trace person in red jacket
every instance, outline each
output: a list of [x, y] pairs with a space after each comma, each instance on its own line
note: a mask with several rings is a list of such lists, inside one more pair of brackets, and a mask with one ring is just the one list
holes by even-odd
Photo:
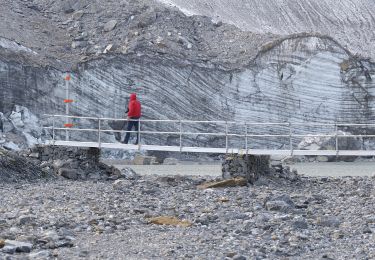
[[138, 102], [137, 97], [135, 93], [130, 94], [130, 101], [129, 101], [127, 113], [128, 113], [127, 117], [129, 121], [128, 120], [127, 130], [128, 132], [126, 134], [125, 139], [123, 143], [128, 144], [129, 139], [130, 137], [130, 133], [129, 131], [132, 131], [133, 126], [137, 132], [136, 143], [134, 144], [138, 144], [139, 140], [139, 120], [141, 116], [141, 105], [139, 101]]

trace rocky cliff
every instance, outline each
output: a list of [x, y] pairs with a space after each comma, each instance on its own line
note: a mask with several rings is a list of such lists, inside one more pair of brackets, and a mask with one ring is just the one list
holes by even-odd
[[[258, 31], [244, 32], [233, 26], [219, 22], [213, 23], [210, 18], [198, 16], [187, 16], [175, 9], [171, 9], [155, 2], [128, 1], [109, 1], [103, 4], [98, 1], [61, 2], [36, 0], [38, 1], [4, 1], [0, 15], [6, 16], [9, 29], [2, 25], [0, 32], [3, 37], [0, 43], [0, 86], [2, 95], [0, 109], [5, 114], [9, 113], [16, 104], [22, 104], [38, 115], [64, 112], [65, 83], [63, 77], [67, 71], [72, 72], [71, 96], [75, 101], [71, 113], [77, 115], [112, 117], [123, 117], [126, 101], [130, 92], [137, 92], [143, 104], [145, 118], [164, 119], [225, 120], [267, 122], [280, 122], [289, 121], [294, 123], [315, 122], [374, 122], [375, 65], [371, 61], [371, 45], [360, 45], [369, 50], [368, 59], [355, 56], [334, 34], [330, 35], [318, 30], [311, 32], [295, 30], [298, 34], [283, 35], [271, 30], [267, 33]], [[250, 140], [253, 146], [283, 147], [289, 144], [289, 140], [263, 139]], [[224, 139], [193, 136], [188, 142], [193, 144], [223, 145]], [[271, 128], [263, 129], [255, 127], [250, 130], [256, 133], [286, 134], [287, 128]], [[178, 143], [178, 137], [147, 136], [147, 138], [170, 144]], [[297, 133], [316, 132], [329, 132], [333, 130], [302, 126]], [[212, 130], [216, 125], [200, 125], [192, 128], [196, 130]], [[244, 134], [244, 127], [239, 125], [230, 130]], [[44, 20], [55, 24], [56, 30], [41, 24]], [[20, 15], [20, 22], [9, 19], [9, 14]], [[26, 20], [36, 22], [34, 28], [26, 28]], [[149, 124], [144, 128], [161, 129], [161, 125]], [[371, 27], [372, 21], [364, 21], [364, 28]], [[163, 129], [175, 130], [176, 126], [170, 125]], [[14, 34], [24, 28], [26, 34]], [[232, 139], [233, 144], [244, 141]], [[75, 122], [82, 125], [94, 122]], [[45, 33], [51, 37], [43, 38]]]

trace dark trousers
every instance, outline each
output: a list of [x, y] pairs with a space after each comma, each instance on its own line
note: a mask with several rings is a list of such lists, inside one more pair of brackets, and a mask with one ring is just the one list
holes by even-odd
[[[128, 121], [127, 127], [127, 131], [133, 131], [132, 130], [133, 126], [135, 129], [136, 132], [137, 130], [136, 143], [134, 144], [138, 144], [139, 140], [138, 141], [139, 133], [139, 123], [138, 119], [140, 118], [130, 118], [133, 120], [138, 120], [136, 121]], [[127, 144], [129, 144], [128, 143], [130, 136], [131, 133], [129, 132], [127, 132], [125, 138], [124, 143]]]

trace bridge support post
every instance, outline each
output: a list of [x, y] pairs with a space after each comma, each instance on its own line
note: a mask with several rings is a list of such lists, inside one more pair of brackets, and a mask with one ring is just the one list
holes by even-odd
[[222, 177], [225, 179], [237, 177], [242, 177], [246, 178], [248, 182], [253, 184], [261, 175], [268, 174], [270, 171], [270, 156], [258, 155], [232, 155], [226, 157], [222, 164]]

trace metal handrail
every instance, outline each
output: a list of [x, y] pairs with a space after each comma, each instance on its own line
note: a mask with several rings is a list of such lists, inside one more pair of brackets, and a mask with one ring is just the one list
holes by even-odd
[[[141, 136], [145, 134], [174, 135], [179, 135], [179, 141], [180, 151], [183, 151], [183, 136], [199, 135], [212, 136], [218, 136], [225, 137], [225, 149], [227, 153], [234, 148], [229, 148], [229, 137], [238, 137], [245, 138], [246, 154], [249, 150], [248, 137], [278, 137], [289, 138], [290, 152], [292, 156], [294, 152], [293, 141], [294, 138], [313, 137], [335, 137], [335, 147], [336, 155], [339, 155], [339, 139], [353, 137], [358, 138], [371, 137], [375, 137], [375, 135], [369, 134], [360, 134], [356, 135], [352, 134], [347, 134], [339, 132], [339, 127], [352, 126], [375, 127], [375, 123], [357, 124], [310, 123], [289, 123], [282, 122], [278, 123], [272, 122], [244, 122], [222, 121], [204, 121], [182, 120], [166, 120], [144, 119], [128, 119], [124, 118], [120, 119], [112, 118], [86, 117], [81, 116], [59, 115], [44, 115], [47, 117], [52, 117], [52, 127], [44, 127], [42, 128], [52, 130], [52, 140], [54, 145], [56, 141], [56, 131], [66, 131], [66, 135], [68, 135], [69, 131], [88, 132], [97, 132], [98, 136], [98, 147], [100, 148], [102, 144], [102, 133], [137, 133], [139, 142], [138, 145], [138, 149], [141, 149]], [[56, 118], [83, 119], [98, 121], [98, 128], [92, 129], [80, 128], [56, 127]], [[139, 121], [139, 126], [138, 131], [115, 130], [111, 129], [103, 129], [103, 121], [121, 121], [125, 122], [130, 121]], [[225, 132], [199, 132], [183, 131], [183, 125], [190, 124], [200, 124], [222, 124], [225, 128]], [[295, 126], [330, 126], [334, 127], [334, 134], [297, 134], [293, 131]], [[253, 134], [249, 133], [249, 126], [255, 126], [253, 125], [266, 126], [284, 126], [288, 130], [288, 134]], [[141, 124], [146, 122], [151, 122], [174, 123], [178, 124], [178, 131], [157, 131], [141, 130]], [[229, 126], [235, 124], [244, 127], [245, 132], [241, 134], [230, 133]]]

